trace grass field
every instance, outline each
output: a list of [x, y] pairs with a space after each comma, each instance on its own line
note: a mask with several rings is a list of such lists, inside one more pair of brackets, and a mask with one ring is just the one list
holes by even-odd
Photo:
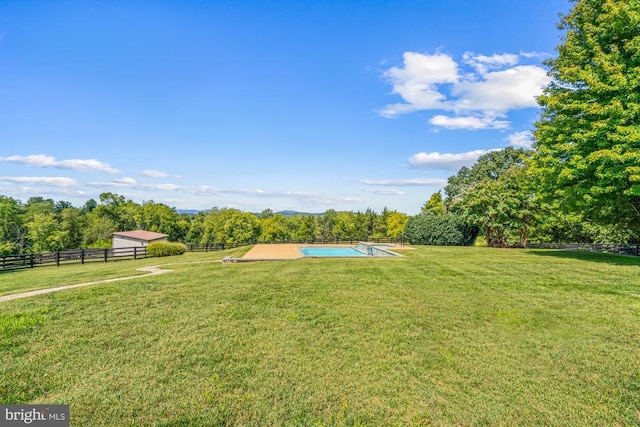
[[629, 257], [575, 252], [423, 247], [394, 259], [319, 259], [229, 264], [188, 262], [218, 259], [232, 252], [199, 254], [98, 265], [41, 268], [0, 274], [0, 293], [50, 284], [69, 284], [131, 274], [137, 266], [170, 262], [173, 273], [70, 290], [42, 296], [0, 303], [0, 403], [70, 403], [72, 425], [112, 426], [141, 425], [173, 426], [196, 425], [635, 425], [640, 424], [640, 260]]
[[[179, 263], [221, 260], [223, 252], [199, 252], [197, 253], [190, 253], [184, 257], [164, 258], [147, 258], [136, 260], [102, 262], [94, 261], [84, 264], [76, 263], [57, 267], [52, 265], [9, 271], [0, 271], [0, 296], [16, 293], [100, 280], [139, 275], [144, 275], [145, 272], [134, 270], [137, 268], [165, 263]], [[249, 250], [249, 246], [226, 251], [223, 255], [232, 255], [240, 257]]]

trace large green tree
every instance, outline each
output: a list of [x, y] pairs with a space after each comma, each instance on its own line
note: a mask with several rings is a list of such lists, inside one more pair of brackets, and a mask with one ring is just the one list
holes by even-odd
[[21, 203], [17, 200], [10, 197], [0, 196], [0, 255], [6, 255], [20, 252], [24, 249], [26, 233], [26, 228], [23, 223], [21, 215], [23, 209]]
[[96, 209], [86, 216], [87, 224], [83, 232], [83, 238], [82, 247], [98, 248], [103, 248], [112, 247], [111, 234], [114, 232], [119, 231], [116, 226], [113, 220], [105, 216], [100, 216]]
[[272, 211], [269, 215], [265, 216], [265, 211], [263, 211], [260, 216], [259, 221], [261, 234], [258, 238], [258, 241], [263, 242], [272, 242], [285, 241], [291, 239], [291, 232], [288, 219], [283, 214], [273, 214]]
[[322, 215], [317, 219], [317, 223], [319, 228], [321, 238], [325, 240], [329, 240], [335, 238], [334, 233], [334, 228], [336, 223], [336, 219], [337, 213], [334, 209], [329, 209]]
[[443, 201], [441, 191], [432, 194], [429, 200], [423, 205], [421, 209], [421, 213], [427, 215], [436, 215], [440, 216], [446, 214], [446, 208]]
[[486, 180], [497, 180], [505, 172], [515, 165], [523, 165], [528, 152], [521, 148], [506, 147], [505, 149], [491, 151], [479, 157], [477, 161], [471, 168], [463, 167], [455, 175], [448, 178], [448, 183], [444, 190], [445, 190], [446, 197], [444, 202], [447, 208], [451, 208], [464, 194], [477, 184]]
[[483, 228], [487, 245], [493, 247], [504, 247], [515, 244], [526, 247], [531, 229], [536, 221], [536, 213], [538, 206], [529, 183], [526, 166], [515, 165], [501, 174], [497, 180], [486, 179], [478, 183], [464, 193], [462, 198], [455, 205], [456, 211], [461, 213], [468, 223]]
[[567, 212], [580, 212], [588, 219], [633, 230], [636, 236], [640, 238], [640, 0], [572, 0], [575, 4], [570, 12], [561, 18], [559, 28], [565, 32], [556, 57], [547, 61], [552, 81], [538, 99], [543, 111], [534, 132], [536, 155], [533, 165], [540, 179], [540, 187]]
[[449, 184], [444, 188], [447, 195], [446, 204], [450, 212], [461, 215], [470, 224], [482, 228], [488, 245], [496, 247], [501, 247], [516, 244], [526, 246], [531, 228], [535, 224], [537, 206], [534, 191], [530, 184], [529, 168], [524, 164], [531, 151], [509, 147], [502, 150], [494, 151], [481, 156], [471, 168], [462, 168], [456, 175], [449, 178]]
[[84, 230], [86, 230], [88, 221], [87, 217], [83, 213], [81, 209], [72, 206], [63, 208], [59, 215], [61, 229], [64, 233], [65, 238], [63, 242], [63, 249], [79, 248], [82, 247]]
[[388, 217], [386, 223], [386, 237], [398, 238], [404, 233], [406, 224], [409, 218], [406, 214], [395, 211], [391, 211], [393, 212], [389, 212]]
[[214, 208], [206, 213], [203, 217], [202, 222], [202, 231], [201, 244], [222, 243], [242, 243], [256, 241], [260, 234], [260, 224], [254, 214], [246, 212], [242, 212], [236, 209], [227, 209], [229, 208], [217, 209]]
[[311, 215], [296, 215], [290, 219], [294, 225], [295, 223], [295, 230], [292, 236], [296, 239], [306, 241], [310, 241], [316, 238], [317, 233], [316, 232], [316, 220], [315, 216]]
[[140, 206], [133, 210], [136, 228], [142, 229], [159, 233], [168, 234], [170, 241], [176, 241], [184, 237], [187, 231], [183, 229], [184, 225], [180, 220], [180, 216], [175, 209], [161, 203], [155, 203], [151, 200], [145, 202]]
[[356, 217], [354, 213], [349, 211], [338, 211], [335, 218], [335, 223], [333, 233], [336, 238], [340, 240], [349, 240], [358, 238], [357, 233], [358, 232], [357, 228]]
[[65, 242], [67, 241], [69, 232], [68, 230], [63, 230], [57, 218], [53, 213], [36, 213], [31, 216], [26, 224], [28, 230], [27, 234], [31, 247], [31, 252], [38, 253], [55, 251], [59, 251], [65, 249]]

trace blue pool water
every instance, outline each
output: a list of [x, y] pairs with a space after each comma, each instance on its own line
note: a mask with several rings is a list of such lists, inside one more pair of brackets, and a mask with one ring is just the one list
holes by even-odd
[[300, 250], [304, 256], [315, 257], [354, 257], [367, 256], [366, 254], [359, 251], [353, 248], [349, 247], [301, 247]]

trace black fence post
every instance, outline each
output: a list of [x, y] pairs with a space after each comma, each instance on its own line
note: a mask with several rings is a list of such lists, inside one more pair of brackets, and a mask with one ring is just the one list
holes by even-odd
[[34, 254], [32, 254], [34, 253], [30, 254], [30, 267], [33, 268], [34, 266]]
[[137, 247], [134, 247], [134, 260], [137, 260]]
[[105, 263], [108, 262], [108, 248], [104, 248], [104, 261]]
[[59, 268], [60, 264], [60, 251], [56, 252], [56, 264]]
[[83, 249], [85, 248], [81, 249], [81, 264], [84, 264], [85, 254], [85, 250]]

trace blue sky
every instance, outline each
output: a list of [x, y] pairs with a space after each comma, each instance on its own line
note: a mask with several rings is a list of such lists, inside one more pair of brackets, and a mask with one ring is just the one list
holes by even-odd
[[478, 156], [490, 150], [530, 144], [530, 129], [539, 112], [534, 98], [549, 81], [542, 61], [554, 55], [562, 35], [557, 29], [558, 13], [569, 12], [569, 0], [341, 1], [34, 1], [0, 2], [0, 194], [25, 201], [33, 195], [68, 201], [78, 206], [104, 192], [115, 192], [137, 202], [152, 200], [181, 209], [231, 207], [256, 213], [264, 209], [304, 211], [390, 209], [412, 214], [463, 165], [471, 166]]

